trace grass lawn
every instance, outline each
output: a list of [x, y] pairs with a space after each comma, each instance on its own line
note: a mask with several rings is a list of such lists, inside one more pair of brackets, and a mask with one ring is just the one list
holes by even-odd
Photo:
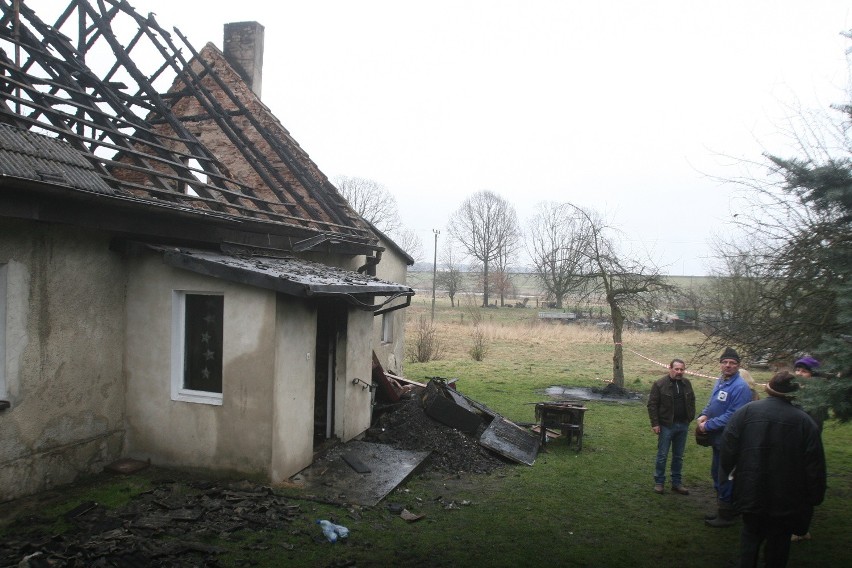
[[[386, 499], [426, 517], [408, 524], [381, 504], [373, 508], [337, 507], [312, 501], [292, 487], [279, 489], [287, 499], [300, 505], [300, 517], [283, 531], [246, 531], [239, 539], [213, 542], [230, 551], [217, 557], [220, 566], [489, 566], [717, 567], [735, 565], [740, 528], [716, 529], [704, 527], [702, 517], [713, 507], [709, 449], [688, 443], [683, 478], [692, 495], [656, 494], [652, 491], [656, 439], [651, 431], [644, 402], [587, 402], [583, 451], [579, 452], [552, 441], [533, 466], [509, 466], [487, 476], [415, 476]], [[460, 391], [516, 422], [534, 421], [533, 403], [548, 399], [543, 390], [550, 386], [603, 386], [611, 375], [612, 339], [604, 332], [568, 325], [538, 324], [535, 309], [501, 309], [451, 308], [441, 299], [436, 309], [436, 323], [444, 354], [439, 361], [405, 364], [404, 376], [418, 381], [430, 376], [457, 377]], [[829, 488], [824, 505], [818, 506], [812, 527], [813, 540], [793, 545], [790, 566], [809, 567], [852, 565], [847, 546], [852, 528], [852, 426], [829, 421], [823, 434], [829, 470]], [[692, 346], [700, 340], [698, 333], [627, 333], [624, 340], [626, 388], [646, 394], [652, 382], [666, 371], [653, 361], [667, 362], [674, 357], [686, 359], [688, 370], [716, 376], [718, 364], [711, 360], [692, 360]], [[116, 505], [150, 486], [152, 473], [100, 480], [93, 484], [82, 483], [57, 493], [42, 509], [60, 514], [89, 499]], [[351, 529], [349, 541], [334, 545], [316, 541], [320, 531], [312, 521], [327, 517]], [[480, 319], [489, 352], [480, 363], [470, 358], [472, 320]], [[430, 315], [431, 302], [417, 298], [409, 310], [409, 331], [420, 314]], [[701, 407], [709, 395], [712, 379], [691, 376]], [[16, 530], [8, 503], [0, 516], [0, 534]], [[767, 371], [752, 371], [759, 384], [770, 377]]]

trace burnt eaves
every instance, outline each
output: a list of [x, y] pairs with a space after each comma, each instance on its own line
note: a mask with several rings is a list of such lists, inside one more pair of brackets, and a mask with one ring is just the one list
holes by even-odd
[[[410, 287], [335, 267], [291, 257], [253, 256], [229, 254], [206, 250], [149, 245], [149, 249], [162, 253], [164, 262], [168, 265], [213, 277], [267, 289], [302, 298], [340, 298], [361, 309], [376, 312], [388, 311], [388, 305], [394, 309], [407, 306], [415, 291]], [[385, 301], [374, 303], [374, 297], [384, 297]], [[397, 304], [398, 300], [404, 300], [405, 304]]]

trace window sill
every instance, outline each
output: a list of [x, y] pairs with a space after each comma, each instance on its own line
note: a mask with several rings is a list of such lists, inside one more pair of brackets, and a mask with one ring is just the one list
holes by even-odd
[[172, 395], [172, 400], [180, 402], [185, 402], [218, 406], [223, 405], [223, 395], [220, 393], [214, 393], [202, 391], [197, 391], [185, 389], [182, 389]]

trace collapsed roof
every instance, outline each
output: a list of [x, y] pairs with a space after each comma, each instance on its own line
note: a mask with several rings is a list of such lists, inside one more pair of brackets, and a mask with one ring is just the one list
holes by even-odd
[[98, 199], [156, 205], [157, 209], [226, 221], [239, 227], [239, 244], [291, 251], [328, 250], [345, 254], [371, 254], [381, 248], [366, 222], [357, 214], [212, 43], [197, 51], [176, 27], [171, 33], [159, 25], [153, 13], [142, 17], [125, 0], [73, 0], [58, 14], [37, 14], [22, 0], [0, 0], [3, 12], [0, 29], [0, 122], [61, 141], [85, 158], [104, 183], [81, 188], [67, 182], [68, 170], [42, 176], [41, 181], [74, 188], [77, 192], [96, 193]]
[[[312, 252], [368, 257], [362, 269], [372, 275], [383, 249], [374, 230], [348, 203], [259, 98], [259, 68], [252, 77], [238, 60], [230, 59], [210, 42], [198, 52], [176, 27], [170, 33], [160, 26], [152, 13], [142, 17], [124, 0], [73, 0], [56, 14], [37, 14], [22, 0], [0, 0], [0, 196], [3, 216], [93, 227], [113, 233], [124, 250], [137, 249], [133, 242], [180, 248], [194, 253], [175, 256], [153, 246], [168, 258], [183, 258], [182, 267], [299, 296], [336, 296], [377, 314], [407, 306], [414, 291], [406, 286], [317, 265], [297, 256]], [[262, 25], [246, 22], [226, 25], [249, 35]], [[263, 258], [262, 265], [279, 269], [274, 275], [261, 274], [251, 257]], [[314, 275], [309, 282], [300, 279], [305, 272]], [[374, 296], [387, 297], [376, 305]]]

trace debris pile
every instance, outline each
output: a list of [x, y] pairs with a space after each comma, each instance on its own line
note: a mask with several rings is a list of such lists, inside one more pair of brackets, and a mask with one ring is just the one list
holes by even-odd
[[441, 423], [428, 416], [421, 400], [423, 390], [419, 389], [397, 402], [377, 409], [378, 417], [367, 433], [366, 440], [386, 444], [399, 449], [432, 452], [424, 467], [444, 473], [489, 473], [506, 465], [508, 462], [485, 448], [479, 443], [479, 439], [487, 424], [483, 423], [474, 434], [466, 434], [457, 429]]
[[31, 516], [17, 519], [15, 535], [10, 535], [0, 544], [0, 566], [42, 567], [47, 566], [219, 566], [215, 557], [225, 549], [207, 544], [211, 537], [221, 540], [236, 540], [243, 537], [235, 533], [244, 529], [259, 529], [281, 528], [300, 517], [299, 505], [290, 503], [267, 487], [250, 485], [246, 482], [220, 485], [207, 482], [178, 483], [173, 481], [159, 481], [154, 488], [139, 495], [122, 508], [110, 509], [93, 502], [84, 503], [64, 515], [65, 519], [74, 526], [61, 534], [54, 533], [54, 518]]

